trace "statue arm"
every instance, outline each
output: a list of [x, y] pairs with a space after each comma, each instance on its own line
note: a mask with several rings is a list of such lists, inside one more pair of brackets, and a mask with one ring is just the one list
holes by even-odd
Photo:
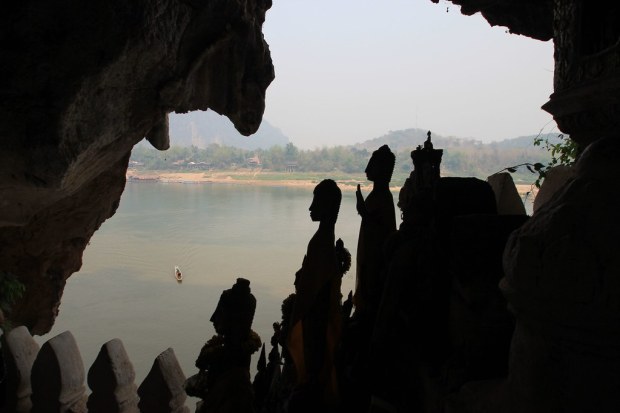
[[363, 219], [368, 215], [368, 211], [362, 194], [360, 185], [358, 183], [356, 193], [356, 208], [358, 213], [362, 218]]

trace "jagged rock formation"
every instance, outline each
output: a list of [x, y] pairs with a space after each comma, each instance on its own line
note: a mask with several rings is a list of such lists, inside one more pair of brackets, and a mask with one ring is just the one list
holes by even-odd
[[274, 77], [269, 50], [261, 32], [266, 10], [271, 6], [271, 0], [181, 0], [97, 1], [85, 3], [36, 1], [7, 3], [0, 19], [0, 76], [3, 80], [0, 104], [0, 270], [15, 273], [28, 289], [26, 295], [9, 316], [15, 324], [25, 324], [36, 334], [48, 332], [54, 321], [66, 279], [80, 268], [82, 253], [94, 231], [114, 213], [125, 184], [125, 173], [131, 148], [145, 136], [156, 148], [163, 150], [168, 148], [167, 113], [212, 109], [229, 117], [241, 133], [248, 135], [256, 131], [263, 117], [265, 90]]
[[[493, 1], [483, 0], [449, 0], [453, 3], [461, 7], [460, 12], [469, 16], [479, 12], [493, 26], [498, 25], [508, 27], [511, 33], [523, 35], [536, 39], [545, 41], [551, 39], [553, 35], [553, 0], [497, 0]], [[436, 4], [440, 0], [430, 0]]]

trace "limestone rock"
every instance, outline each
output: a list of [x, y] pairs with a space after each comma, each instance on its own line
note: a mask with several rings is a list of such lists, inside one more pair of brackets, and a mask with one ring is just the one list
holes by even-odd
[[170, 147], [169, 124], [169, 119], [168, 114], [163, 114], [162, 118], [157, 122], [155, 124], [149, 132], [147, 133], [146, 138], [156, 149], [161, 150], [166, 150]]
[[0, 17], [0, 76], [4, 84], [0, 96], [0, 267], [16, 274], [27, 287], [25, 295], [6, 316], [18, 325], [25, 324], [35, 334], [47, 333], [53, 324], [66, 279], [80, 268], [82, 253], [94, 231], [114, 213], [124, 187], [128, 158], [132, 147], [146, 136], [159, 150], [168, 147], [167, 113], [211, 109], [229, 117], [241, 134], [250, 135], [259, 127], [264, 109], [265, 90], [275, 76], [269, 50], [261, 31], [270, 0], [167, 1], [163, 0], [95, 0], [87, 3], [34, 1], [7, 3]]
[[139, 413], [137, 388], [134, 382], [136, 373], [120, 339], [113, 339], [103, 345], [95, 361], [88, 372], [88, 384], [92, 392], [88, 399], [87, 405], [89, 413]]
[[[506, 0], [490, 2], [483, 0], [449, 0], [454, 4], [459, 6], [461, 13], [468, 16], [473, 15], [479, 12], [482, 17], [484, 17], [491, 26], [506, 26], [511, 33], [519, 34], [545, 41], [553, 37], [553, 3], [549, 1], [541, 1], [527, 2]], [[440, 0], [430, 0], [436, 4]]]
[[56, 317], [66, 279], [81, 267], [83, 251], [93, 233], [102, 223], [115, 212], [125, 183], [125, 169], [129, 154], [127, 156], [94, 179], [70, 197], [60, 200], [39, 213], [25, 226], [0, 229], [0, 263], [4, 264], [7, 270], [17, 275], [26, 288], [26, 292], [20, 300], [13, 305], [11, 317], [14, 323], [28, 326], [33, 334], [42, 334], [50, 329]]
[[30, 379], [31, 375], [31, 370], [39, 349], [39, 347], [30, 334], [26, 327], [21, 326], [14, 329], [2, 336], [2, 354], [6, 369], [5, 376], [6, 388], [5, 407], [7, 411], [18, 413], [29, 413], [32, 406], [30, 398], [32, 392]]
[[86, 400], [84, 382], [84, 368], [80, 353], [74, 338], [70, 331], [65, 331], [46, 342], [41, 348], [33, 365], [31, 377], [32, 387], [32, 413], [54, 413], [59, 412], [86, 413]]
[[497, 206], [497, 213], [500, 215], [525, 215], [526, 213], [525, 207], [512, 178], [510, 174], [506, 172], [492, 175], [487, 178], [487, 181], [491, 186], [495, 195]]

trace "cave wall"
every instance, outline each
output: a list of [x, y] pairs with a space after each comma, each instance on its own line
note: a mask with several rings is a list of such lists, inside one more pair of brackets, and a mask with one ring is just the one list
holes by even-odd
[[198, 1], [140, 0], [128, 2], [118, 0], [82, 2], [68, 0], [51, 2], [39, 0], [6, 4], [0, 19], [0, 161], [0, 271], [14, 273], [26, 286], [26, 294], [8, 315], [14, 324], [24, 324], [37, 334], [48, 332], [54, 321], [66, 279], [80, 268], [82, 253], [94, 231], [116, 211], [124, 186], [127, 164], [132, 147], [145, 137], [160, 151], [169, 148], [167, 113], [211, 109], [229, 117], [241, 134], [250, 135], [258, 129], [264, 110], [265, 90], [275, 76], [268, 47], [262, 35], [262, 25], [271, 0], [226, 0]]
[[620, 17], [620, 4], [616, 3], [603, 7], [596, 3], [578, 0], [554, 0], [554, 33], [554, 92], [543, 108], [554, 116], [560, 130], [570, 135], [582, 148], [599, 139], [610, 136], [617, 136], [620, 132], [620, 46], [620, 27], [617, 22]]
[[[491, 26], [502, 26], [507, 27], [510, 33], [527, 36], [534, 39], [546, 41], [553, 37], [553, 0], [448, 0], [452, 3], [459, 6], [462, 14], [469, 16], [479, 13], [484, 17]], [[439, 0], [430, 0], [435, 3], [439, 3]]]

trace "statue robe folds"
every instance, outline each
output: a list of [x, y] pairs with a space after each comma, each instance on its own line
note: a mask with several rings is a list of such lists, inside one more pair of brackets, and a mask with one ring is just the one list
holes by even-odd
[[295, 284], [296, 298], [291, 319], [291, 328], [288, 338], [288, 349], [296, 368], [298, 385], [308, 385], [312, 388], [323, 391], [323, 398], [328, 403], [337, 399], [338, 390], [334, 362], [336, 347], [340, 339], [342, 321], [340, 308], [341, 302], [341, 276], [335, 251], [333, 234], [322, 233], [319, 229], [310, 241], [301, 269], [297, 272]]

